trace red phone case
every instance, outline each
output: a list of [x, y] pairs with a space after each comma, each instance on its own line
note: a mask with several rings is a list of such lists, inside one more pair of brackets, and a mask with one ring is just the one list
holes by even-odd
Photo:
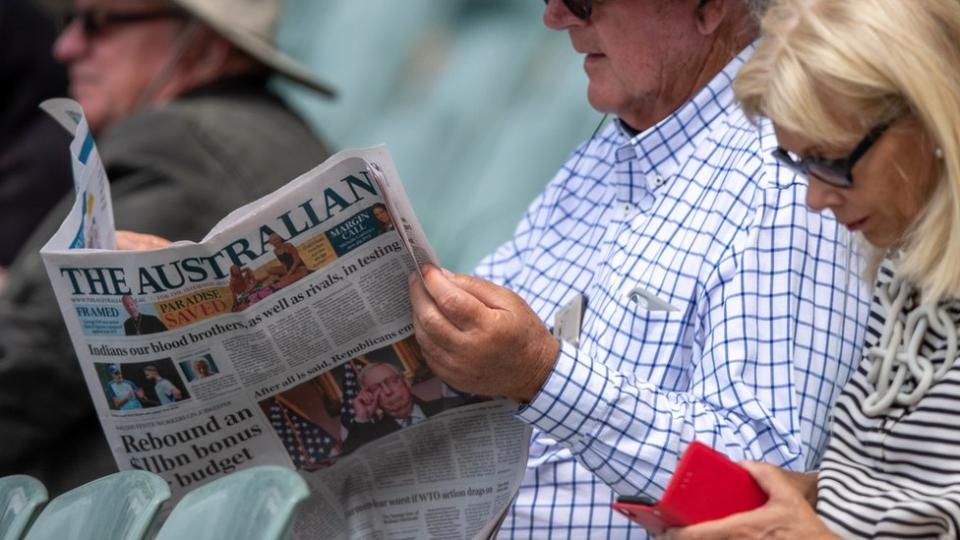
[[752, 477], [748, 471], [707, 445], [694, 441], [681, 457], [676, 470], [661, 499], [657, 504], [649, 506], [630, 502], [617, 501], [611, 506], [655, 535], [668, 528], [684, 526], [717, 519], [759, 507], [766, 503], [768, 497]]

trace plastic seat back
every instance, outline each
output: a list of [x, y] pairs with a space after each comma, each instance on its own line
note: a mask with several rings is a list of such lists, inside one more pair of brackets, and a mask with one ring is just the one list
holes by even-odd
[[21, 540], [37, 511], [48, 499], [48, 494], [46, 489], [40, 481], [27, 475], [13, 475], [0, 478], [0, 540]]
[[196, 489], [186, 495], [176, 506], [160, 530], [156, 540], [248, 540], [279, 540], [288, 536], [298, 504], [309, 496], [309, 490], [303, 479], [293, 470], [277, 466], [260, 466], [233, 473]]
[[154, 474], [143, 471], [123, 471], [96, 480], [58, 496], [50, 502], [27, 532], [26, 540], [141, 540], [150, 530], [160, 507], [171, 495], [166, 481]]

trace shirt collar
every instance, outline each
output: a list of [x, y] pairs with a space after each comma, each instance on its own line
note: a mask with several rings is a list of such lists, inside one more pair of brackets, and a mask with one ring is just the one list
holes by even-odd
[[403, 419], [395, 419], [399, 425], [400, 424], [403, 427], [415, 425], [421, 422], [426, 419], [426, 417], [423, 411], [418, 404], [414, 403], [412, 408], [411, 413], [407, 418], [409, 419], [409, 424], [404, 424]]
[[652, 127], [635, 135], [618, 120], [616, 124], [622, 140], [627, 141], [616, 151], [617, 161], [634, 160], [635, 171], [646, 176], [659, 176], [665, 179], [671, 178], [693, 153], [710, 127], [718, 118], [727, 114], [732, 107], [736, 107], [732, 83], [739, 70], [755, 49], [756, 44], [751, 44], [730, 61], [713, 79], [678, 109]]

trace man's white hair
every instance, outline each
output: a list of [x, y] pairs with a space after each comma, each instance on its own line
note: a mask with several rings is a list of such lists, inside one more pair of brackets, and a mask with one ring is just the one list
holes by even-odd
[[398, 375], [402, 376], [403, 374], [398, 367], [391, 363], [387, 362], [371, 362], [362, 368], [358, 376], [361, 387], [366, 387], [365, 378], [368, 373], [374, 369], [381, 366], [385, 366], [391, 369]]

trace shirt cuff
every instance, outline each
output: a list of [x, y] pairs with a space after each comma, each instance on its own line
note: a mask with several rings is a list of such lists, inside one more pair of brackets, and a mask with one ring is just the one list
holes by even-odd
[[585, 446], [593, 432], [599, 427], [612, 410], [611, 404], [616, 403], [620, 394], [619, 385], [616, 380], [620, 375], [602, 364], [597, 362], [571, 344], [561, 340], [561, 349], [554, 367], [543, 386], [529, 403], [518, 411], [517, 418], [534, 426], [559, 442], [575, 446]]

